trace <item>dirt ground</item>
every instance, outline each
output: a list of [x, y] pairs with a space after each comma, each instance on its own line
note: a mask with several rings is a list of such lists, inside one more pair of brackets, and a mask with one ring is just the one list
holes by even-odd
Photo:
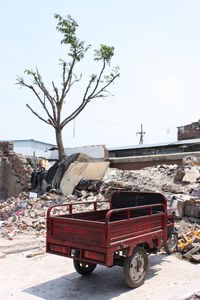
[[27, 258], [27, 252], [15, 254], [9, 254], [0, 260], [0, 280], [1, 284], [0, 293], [0, 299], [28, 300], [31, 299], [50, 299], [54, 300], [67, 299], [80, 299], [84, 300], [93, 299], [103, 300], [114, 299], [169, 299], [174, 300], [185, 299], [195, 292], [199, 291], [200, 275], [200, 264], [196, 265], [179, 259], [174, 255], [169, 256], [165, 254], [149, 255], [149, 270], [144, 285], [136, 289], [131, 289], [126, 286], [123, 277], [123, 269], [120, 267], [106, 268], [102, 266], [98, 266], [94, 272], [88, 277], [83, 277], [76, 273], [74, 269], [72, 260], [67, 258], [48, 254]]

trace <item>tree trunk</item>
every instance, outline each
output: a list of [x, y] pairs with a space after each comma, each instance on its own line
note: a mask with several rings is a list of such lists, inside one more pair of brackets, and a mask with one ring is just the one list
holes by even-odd
[[62, 158], [66, 156], [63, 144], [62, 137], [62, 130], [60, 128], [56, 128], [55, 130], [56, 134], [56, 138], [58, 149], [59, 160], [63, 159]]

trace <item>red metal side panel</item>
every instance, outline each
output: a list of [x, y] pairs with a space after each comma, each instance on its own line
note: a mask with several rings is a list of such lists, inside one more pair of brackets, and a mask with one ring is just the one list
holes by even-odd
[[81, 248], [87, 245], [98, 246], [100, 247], [105, 246], [105, 224], [98, 222], [92, 222], [83, 220], [79, 220], [63, 218], [59, 218], [53, 217], [55, 218], [49, 218], [49, 222], [48, 227], [49, 227], [48, 234], [48, 238], [53, 239], [59, 240], [61, 245], [64, 241], [69, 243], [70, 245], [79, 244]]
[[124, 242], [125, 240], [129, 240], [136, 237], [145, 235], [146, 234], [155, 234], [156, 232], [160, 232], [160, 230], [163, 230], [163, 216], [161, 215], [154, 215], [150, 216], [146, 216], [141, 218], [137, 218], [133, 219], [110, 223], [109, 226], [109, 238], [108, 242], [111, 246], [117, 243]]

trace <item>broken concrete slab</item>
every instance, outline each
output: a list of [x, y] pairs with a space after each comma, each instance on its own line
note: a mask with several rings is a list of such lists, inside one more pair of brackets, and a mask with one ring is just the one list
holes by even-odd
[[178, 199], [177, 204], [177, 205], [176, 209], [177, 213], [176, 215], [180, 218], [184, 217], [185, 215], [185, 201], [182, 199]]
[[185, 202], [185, 216], [190, 217], [196, 218], [200, 218], [200, 200], [196, 200], [192, 199], [194, 200], [189, 200]]
[[199, 168], [195, 167], [191, 167], [193, 168], [187, 169], [185, 170], [185, 174], [182, 180], [182, 182], [189, 183], [193, 183], [197, 182], [197, 180], [200, 176]]
[[177, 195], [169, 196], [168, 197], [168, 206], [171, 208], [173, 208], [175, 212], [175, 216], [179, 218], [183, 218], [185, 215], [185, 207], [187, 202], [189, 203], [194, 201], [197, 199], [194, 197], [189, 195], [175, 194]]
[[68, 169], [65, 173], [62, 179], [60, 184], [60, 188], [62, 192], [65, 196], [72, 194], [76, 185], [80, 182], [81, 179], [92, 180], [101, 180], [103, 177], [106, 171], [109, 166], [109, 162], [105, 162], [99, 161], [97, 162], [75, 162], [70, 165]]
[[38, 251], [31, 252], [27, 254], [26, 255], [27, 258], [31, 258], [39, 255], [43, 255], [45, 252], [45, 248], [41, 248], [41, 249], [36, 250]]

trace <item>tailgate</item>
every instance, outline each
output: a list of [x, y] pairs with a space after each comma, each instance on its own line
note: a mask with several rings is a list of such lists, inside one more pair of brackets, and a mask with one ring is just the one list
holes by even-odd
[[100, 222], [84, 220], [80, 220], [61, 217], [49, 217], [47, 224], [47, 243], [46, 248], [47, 252], [57, 254], [64, 255], [69, 257], [73, 256], [73, 252], [76, 250], [82, 253], [80, 255], [84, 257], [84, 251], [93, 251], [101, 253], [105, 251], [106, 235], [105, 237], [105, 224]]

